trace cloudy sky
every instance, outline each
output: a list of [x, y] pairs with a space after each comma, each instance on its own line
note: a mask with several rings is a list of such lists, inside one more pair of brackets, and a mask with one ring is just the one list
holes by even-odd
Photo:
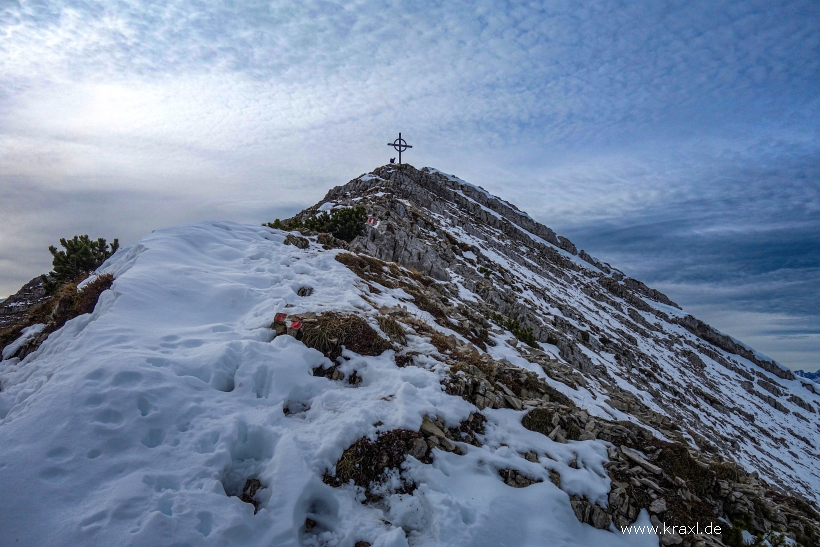
[[132, 243], [155, 228], [208, 218], [257, 223], [289, 215], [321, 198], [328, 189], [388, 161], [387, 143], [399, 130], [414, 146], [405, 159], [418, 167], [429, 165], [455, 174], [513, 202], [587, 251], [660, 289], [701, 318], [793, 368], [816, 369], [820, 364], [820, 4], [816, 0], [520, 1], [369, 1], [303, 0], [299, 2], [0, 0], [0, 297], [16, 291], [28, 279], [51, 268], [47, 246], [81, 232]]

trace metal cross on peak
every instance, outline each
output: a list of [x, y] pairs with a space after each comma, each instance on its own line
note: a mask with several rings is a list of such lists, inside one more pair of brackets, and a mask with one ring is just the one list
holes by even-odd
[[401, 158], [402, 152], [409, 148], [412, 148], [412, 146], [407, 144], [405, 140], [401, 136], [401, 132], [399, 132], [399, 137], [395, 141], [391, 143], [387, 143], [388, 146], [392, 146], [399, 154], [399, 161], [398, 165], [401, 166], [402, 164]]

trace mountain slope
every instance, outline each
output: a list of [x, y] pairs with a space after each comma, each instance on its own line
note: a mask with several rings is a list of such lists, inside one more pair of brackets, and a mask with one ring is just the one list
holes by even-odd
[[[394, 429], [419, 430], [424, 415], [438, 416], [454, 426], [470, 415], [470, 404], [441, 391], [441, 374], [433, 368], [397, 368], [391, 352], [375, 357], [350, 356], [345, 366], [355, 368], [363, 381], [355, 387], [310, 374], [327, 359], [289, 336], [275, 337], [268, 327], [274, 314], [291, 306], [290, 311], [374, 312], [357, 289], [356, 277], [330, 253], [314, 246], [304, 250], [282, 244], [286, 237], [266, 229], [221, 223], [195, 225], [156, 232], [109, 261], [103, 269], [117, 276], [113, 289], [103, 294], [94, 313], [72, 320], [23, 362], [3, 361], [2, 465], [0, 475], [4, 540], [20, 538], [20, 545], [166, 544], [172, 538], [179, 544], [250, 545], [345, 544], [368, 539], [382, 545], [406, 545], [404, 529], [381, 522], [378, 513], [359, 504], [356, 488], [345, 487], [338, 494], [321, 480], [325, 471], [360, 437]], [[576, 521], [564, 493], [547, 482], [526, 491], [509, 488], [489, 470], [505, 458], [490, 451], [464, 449], [464, 457], [442, 452], [433, 467], [419, 465], [409, 471], [426, 485], [424, 498], [393, 496], [389, 518], [410, 530], [425, 528], [435, 514], [435, 528], [425, 534], [425, 544], [490, 545], [508, 538], [524, 546], [545, 535], [565, 538], [564, 544], [628, 544]], [[581, 491], [605, 497], [604, 446], [581, 449], [580, 470], [568, 467], [569, 450], [558, 444], [554, 466], [575, 479]], [[261, 511], [238, 499], [247, 477], [256, 477], [266, 486], [256, 495]], [[554, 513], [551, 520], [512, 531], [521, 511]], [[424, 339], [410, 337], [410, 348], [434, 350]], [[296, 294], [302, 286], [316, 288], [312, 296], [301, 297]], [[533, 446], [558, 443], [535, 439]], [[306, 531], [306, 518], [319, 524]], [[383, 305], [395, 300], [386, 290]]]
[[[461, 180], [432, 170], [395, 172], [385, 167], [330, 192], [322, 202], [367, 203], [372, 215], [383, 222], [377, 227], [370, 226], [359, 247], [371, 255], [415, 268], [438, 279], [448, 279], [475, 297], [462, 299], [468, 307], [500, 313], [531, 329], [540, 342], [554, 341], [548, 352], [584, 375], [590, 384], [585, 390], [565, 392], [575, 400], [588, 403], [595, 414], [619, 418], [629, 417], [663, 431], [661, 415], [679, 424], [689, 424], [702, 445], [712, 445], [717, 452], [729, 453], [773, 481], [816, 498], [820, 488], [820, 477], [816, 472], [817, 398], [812, 386], [779, 365], [690, 316], [662, 294], [592, 258], [512, 206]], [[809, 436], [811, 442], [802, 441], [798, 430]]]
[[[72, 319], [21, 360], [9, 352], [0, 365], [0, 525], [13, 545], [545, 545], [658, 545], [655, 533], [622, 534], [623, 525], [719, 523], [763, 532], [779, 530], [807, 545], [820, 530], [812, 504], [820, 491], [816, 470], [817, 396], [786, 371], [680, 311], [668, 298], [590, 257], [510, 205], [462, 181], [430, 169], [383, 167], [330, 191], [324, 200], [298, 217], [354, 205], [364, 205], [373, 222], [350, 244], [334, 238], [226, 223], [205, 223], [157, 231], [111, 258], [99, 270], [116, 278], [91, 314]], [[662, 544], [718, 545], [721, 538], [685, 532], [660, 534]]]

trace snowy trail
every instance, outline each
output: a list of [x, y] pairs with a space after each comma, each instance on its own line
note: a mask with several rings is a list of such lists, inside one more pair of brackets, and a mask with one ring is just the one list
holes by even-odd
[[[556, 469], [569, 487], [603, 501], [610, 484], [601, 467], [607, 451], [598, 440], [560, 444], [521, 428], [519, 411], [490, 411], [485, 448], [464, 445], [465, 456], [436, 451], [432, 466], [411, 459], [406, 472], [421, 486], [413, 495], [394, 494], [382, 509], [364, 506], [355, 487], [331, 488], [320, 479], [348, 446], [361, 437], [396, 428], [418, 429], [425, 414], [440, 416], [455, 425], [475, 410], [468, 402], [442, 392], [439, 372], [415, 367], [397, 368], [389, 351], [378, 357], [347, 356], [364, 381], [357, 388], [310, 374], [327, 358], [288, 336], [274, 338], [269, 326], [275, 313], [331, 310], [373, 314], [373, 308], [361, 296], [356, 276], [334, 258], [336, 252], [285, 246], [283, 232], [231, 223], [202, 223], [154, 232], [130, 249], [122, 249], [100, 269], [117, 277], [111, 290], [102, 294], [94, 313], [71, 320], [21, 363], [16, 359], [0, 362], [4, 382], [0, 405], [0, 545], [38, 546], [155, 545], [351, 545], [363, 539], [377, 546], [430, 545], [657, 545], [657, 536], [625, 537], [578, 523], [565, 494], [548, 480], [548, 469]], [[545, 481], [517, 490], [502, 483], [496, 468], [523, 468]], [[236, 497], [250, 475], [263, 481], [259, 512]], [[531, 450], [553, 455], [538, 464], [524, 460], [518, 452]], [[308, 516], [319, 525], [308, 533], [303, 525]], [[298, 297], [300, 287], [314, 287], [312, 296]], [[582, 468], [569, 467], [575, 453]], [[396, 298], [385, 290], [384, 302]], [[649, 524], [644, 513], [637, 524]]]

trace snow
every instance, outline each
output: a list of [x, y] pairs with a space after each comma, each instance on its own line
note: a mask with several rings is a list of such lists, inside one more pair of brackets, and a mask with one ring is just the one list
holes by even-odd
[[[708, 344], [681, 326], [644, 311], [638, 314], [651, 325], [649, 331], [632, 322], [625, 310], [633, 306], [618, 297], [607, 303], [590, 297], [601, 288], [595, 279], [595, 267], [522, 229], [534, 241], [554, 249], [581, 267], [578, 271], [563, 268], [558, 279], [538, 263], [539, 246], [507, 246], [504, 234], [489, 226], [478, 224], [465, 229], [465, 217], [457, 207], [453, 206], [436, 217], [453, 237], [480, 250], [481, 258], [492, 262], [497, 270], [507, 272], [516, 285], [520, 303], [524, 303], [546, 323], [557, 315], [580, 331], [599, 330], [609, 338], [631, 346], [637, 338], [637, 348], [643, 356], [637, 364], [617, 360], [604, 348], [583, 344], [577, 346], [595, 365], [603, 366], [609, 375], [606, 381], [635, 396], [651, 409], [676, 421], [693, 420], [707, 438], [716, 438], [727, 456], [751, 471], [758, 471], [763, 478], [817, 500], [820, 480], [811, 463], [817, 460], [812, 445], [795, 436], [793, 431], [799, 431], [811, 441], [817, 439], [816, 430], [806, 427], [805, 422], [817, 424], [816, 414], [800, 407], [789, 397], [793, 393], [816, 408], [820, 406], [820, 385], [806, 383], [806, 388], [797, 380], [787, 382], [744, 358]], [[548, 378], [543, 379], [592, 415], [616, 419], [637, 419], [606, 404], [608, 388], [593, 374], [586, 374], [587, 386], [574, 389]], [[788, 412], [777, 410], [756, 394], [743, 388], [750, 375], [767, 378], [783, 388], [785, 394], [777, 399]], [[497, 358], [504, 358], [518, 366], [538, 372], [537, 367], [501, 340], [501, 346], [487, 350]], [[714, 406], [685, 391], [687, 386], [697, 386], [727, 402]], [[687, 313], [667, 305], [643, 298], [646, 304], [670, 318], [681, 317]], [[707, 368], [700, 370], [689, 363], [681, 350], [692, 348]], [[555, 347], [542, 344], [541, 348], [560, 361], [565, 361]], [[455, 277], [462, 303], [471, 300], [461, 291], [462, 280]], [[654, 378], [641, 378], [647, 365], [653, 370]], [[768, 430], [773, 438], [760, 438], [757, 428]], [[771, 439], [788, 438], [786, 447]], [[649, 427], [658, 438], [665, 439], [664, 434]], [[713, 352], [720, 355], [718, 362], [708, 357]], [[748, 415], [754, 416], [754, 424], [749, 424]], [[463, 267], [474, 267], [464, 259]], [[770, 360], [756, 352], [756, 358]], [[497, 214], [483, 207], [488, 214]]]
[[483, 188], [463, 180], [451, 174], [445, 173], [437, 169], [430, 167], [426, 167], [430, 172], [442, 175], [452, 181], [460, 184], [463, 186], [467, 186], [486, 196], [488, 199], [492, 199], [504, 204], [514, 212], [520, 216], [533, 220], [527, 213], [518, 209], [510, 203], [498, 197], [491, 194]]
[[804, 377], [796, 376], [796, 381], [808, 389], [811, 386], [813, 393], [820, 393], [820, 383], [810, 379]]
[[462, 283], [463, 279], [456, 275], [457, 274], [450, 273], [451, 279], [456, 285], [458, 289], [459, 293], [459, 297], [462, 301], [479, 302], [479, 297], [474, 293], [465, 287], [464, 287]]
[[2, 352], [2, 358], [6, 359], [15, 353], [30, 340], [42, 332], [46, 325], [44, 324], [35, 324], [23, 329], [19, 338], [4, 348]]
[[744, 343], [730, 336], [729, 336], [733, 342], [750, 351], [751, 351], [755, 358], [762, 361], [767, 361], [775, 364], [780, 370], [787, 371], [791, 372], [791, 369], [780, 363], [774, 360], [774, 359], [763, 353], [758, 351]]
[[366, 174], [359, 177], [359, 180], [366, 182], [373, 180], [385, 180], [380, 177], [376, 175], [371, 173]]
[[97, 272], [93, 272], [76, 286], [76, 291], [78, 292], [82, 291], [86, 287], [98, 279], [101, 275]]
[[676, 308], [672, 306], [655, 301], [642, 296], [638, 297], [648, 305], [654, 308], [667, 314], [668, 316], [682, 318], [689, 314], [681, 309]]
[[[658, 545], [656, 536], [628, 537], [579, 523], [570, 509], [568, 494], [548, 481], [550, 468], [560, 473], [567, 489], [605, 503], [609, 483], [601, 465], [607, 456], [604, 442], [588, 441], [557, 444], [520, 426], [522, 411], [489, 411], [485, 446], [479, 448], [460, 443], [464, 456], [435, 451], [432, 466], [410, 458], [402, 472], [420, 486], [413, 494], [392, 494], [380, 505], [363, 505], [361, 490], [350, 485], [334, 490], [320, 479], [347, 447], [359, 438], [396, 428], [418, 429], [425, 415], [438, 416], [454, 426], [476, 409], [468, 403], [441, 390], [442, 366], [432, 359], [419, 359], [429, 366], [397, 368], [391, 350], [375, 358], [344, 352], [343, 372], [355, 370], [364, 381], [356, 387], [311, 375], [312, 368], [330, 363], [323, 355], [288, 336], [275, 337], [268, 327], [276, 313], [333, 310], [359, 313], [373, 321], [374, 307], [363, 298], [360, 280], [317, 244], [303, 250], [284, 245], [284, 231], [225, 222], [208, 222], [156, 231], [132, 247], [119, 250], [97, 273], [115, 275], [113, 287], [101, 295], [94, 313], [72, 319], [24, 360], [0, 360], [4, 383], [0, 398], [0, 526], [9, 545], [91, 546], [102, 545], [319, 545], [349, 547], [362, 539], [376, 546], [614, 545]], [[543, 481], [520, 490], [503, 484], [497, 469], [515, 469]], [[258, 493], [259, 513], [236, 497], [248, 477], [258, 477], [266, 487]], [[411, 349], [435, 350], [423, 338], [408, 336]], [[387, 290], [372, 302], [397, 302], [415, 308]], [[538, 452], [539, 464], [524, 460], [520, 451]], [[312, 296], [298, 297], [298, 289], [313, 286]], [[303, 525], [308, 517], [319, 524], [309, 532]]]

